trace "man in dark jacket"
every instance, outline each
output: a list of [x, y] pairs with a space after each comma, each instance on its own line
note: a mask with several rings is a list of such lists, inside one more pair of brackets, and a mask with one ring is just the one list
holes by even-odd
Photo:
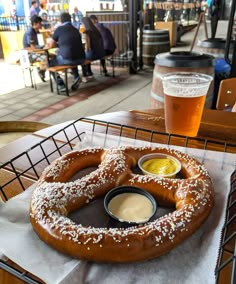
[[[99, 23], [98, 19], [95, 15], [91, 15], [90, 18], [101, 34], [103, 41], [104, 48], [105, 52], [105, 56], [108, 56], [113, 54], [114, 53], [116, 48], [116, 44], [113, 36], [110, 30], [101, 23]], [[101, 64], [103, 68], [103, 73], [104, 71], [105, 76], [109, 76], [106, 68], [105, 58], [101, 59]]]
[[[55, 31], [50, 42], [47, 47], [50, 48], [58, 46], [58, 50], [57, 55], [54, 59], [51, 60], [50, 64], [51, 66], [62, 65], [69, 65], [76, 66], [72, 70], [74, 81], [71, 87], [72, 90], [76, 90], [79, 86], [80, 82], [80, 78], [77, 66], [83, 64], [85, 58], [85, 54], [84, 49], [82, 43], [80, 32], [72, 25], [71, 21], [71, 17], [69, 13], [61, 13], [61, 24]], [[58, 87], [60, 91], [65, 91], [65, 84], [62, 79], [58, 74], [56, 80]]]

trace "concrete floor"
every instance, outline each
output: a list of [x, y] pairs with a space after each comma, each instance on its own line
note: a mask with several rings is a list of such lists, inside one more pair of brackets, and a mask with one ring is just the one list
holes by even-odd
[[[1, 61], [0, 64], [0, 76], [1, 80], [0, 89], [0, 121], [9, 121], [22, 120], [39, 121], [51, 124], [55, 124], [70, 120], [102, 113], [124, 110], [137, 109], [145, 109], [150, 108], [150, 94], [153, 70], [144, 68], [143, 70], [134, 75], [129, 75], [127, 70], [123, 68], [116, 69], [116, 78], [100, 76], [100, 71], [98, 66], [93, 67], [95, 74], [95, 79], [88, 83], [82, 83], [77, 91], [70, 94], [70, 97], [59, 95], [50, 92], [49, 82], [45, 83], [38, 82], [38, 89], [24, 88], [24, 84], [21, 67]], [[192, 40], [196, 30], [196, 28], [189, 32], [183, 35], [180, 42], [177, 47], [172, 48], [171, 51], [189, 51]], [[227, 22], [223, 21], [218, 24], [216, 37], [221, 37], [225, 38], [227, 29]], [[196, 41], [206, 39], [203, 24], [202, 24]], [[193, 51], [197, 51], [195, 43]], [[210, 31], [209, 26], [208, 22], [208, 31]]]

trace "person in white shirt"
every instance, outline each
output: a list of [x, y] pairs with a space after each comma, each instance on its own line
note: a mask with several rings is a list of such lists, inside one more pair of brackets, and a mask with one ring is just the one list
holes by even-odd
[[73, 25], [79, 29], [80, 29], [80, 27], [82, 23], [83, 14], [82, 13], [78, 8], [76, 5], [74, 8], [74, 11], [72, 15], [73, 21]]
[[40, 4], [40, 7], [39, 16], [42, 17], [42, 15], [46, 15], [44, 14], [48, 15], [48, 13], [46, 9], [44, 8], [44, 4]]

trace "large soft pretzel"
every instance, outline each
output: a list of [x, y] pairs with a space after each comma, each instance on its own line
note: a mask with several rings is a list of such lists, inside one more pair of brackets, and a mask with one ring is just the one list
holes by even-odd
[[[168, 252], [192, 234], [203, 222], [208, 217], [214, 202], [214, 196], [212, 183], [206, 168], [193, 158], [178, 151], [161, 148], [152, 148], [142, 147], [138, 148], [128, 147], [123, 147], [116, 149], [87, 149], [71, 152], [56, 160], [45, 169], [33, 194], [30, 209], [31, 223], [38, 236], [45, 242], [57, 250], [74, 257], [93, 261], [126, 262], [155, 258]], [[71, 212], [81, 207], [92, 200], [104, 194], [118, 185], [133, 185], [144, 188], [156, 198], [159, 204], [175, 206], [176, 210], [152, 222], [124, 229], [116, 228], [105, 228], [87, 227], [75, 223], [66, 216]], [[135, 166], [142, 155], [155, 152], [169, 154], [177, 158], [182, 164], [181, 174], [184, 179], [159, 179], [150, 175], [139, 175], [132, 173], [131, 168]], [[95, 171], [73, 182], [67, 182], [75, 173], [84, 168], [99, 165]]]

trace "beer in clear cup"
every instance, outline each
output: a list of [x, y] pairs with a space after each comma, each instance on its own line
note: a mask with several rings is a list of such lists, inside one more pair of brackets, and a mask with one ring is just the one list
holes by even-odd
[[162, 78], [164, 94], [165, 123], [167, 133], [177, 134], [190, 137], [194, 137], [197, 136], [203, 111], [207, 93], [211, 84], [213, 77], [205, 74], [189, 72], [176, 72], [165, 74]]

